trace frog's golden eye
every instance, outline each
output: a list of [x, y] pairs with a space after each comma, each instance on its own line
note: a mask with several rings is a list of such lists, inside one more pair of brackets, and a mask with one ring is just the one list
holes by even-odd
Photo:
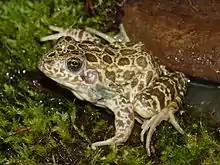
[[75, 72], [79, 71], [81, 69], [83, 61], [82, 63], [82, 60], [76, 57], [71, 57], [73, 58], [68, 59], [67, 63], [67, 67], [70, 71]]

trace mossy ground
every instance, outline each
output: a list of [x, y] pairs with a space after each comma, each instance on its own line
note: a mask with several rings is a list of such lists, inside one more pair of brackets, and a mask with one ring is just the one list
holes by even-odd
[[216, 131], [208, 128], [205, 120], [198, 118], [191, 117], [188, 108], [182, 116], [178, 116], [180, 124], [185, 130], [185, 135], [179, 134], [168, 122], [164, 122], [158, 128], [157, 132], [153, 138], [153, 145], [157, 153], [149, 158], [146, 153], [142, 144], [139, 139], [139, 133], [140, 129], [137, 124], [135, 129], [128, 142], [124, 145], [116, 147], [109, 146], [101, 147], [95, 151], [90, 148], [91, 143], [95, 141], [105, 139], [113, 135], [114, 131], [113, 122], [113, 116], [108, 114], [101, 109], [93, 106], [88, 103], [68, 98], [63, 95], [57, 94], [57, 91], [46, 92], [33, 86], [33, 79], [28, 78], [30, 75], [36, 77], [37, 64], [39, 57], [47, 50], [49, 50], [54, 42], [49, 42], [41, 43], [39, 39], [43, 36], [50, 34], [49, 25], [54, 25], [64, 27], [81, 27], [88, 26], [102, 30], [105, 26], [104, 10], [106, 6], [111, 6], [112, 1], [106, 2], [97, 8], [96, 15], [88, 15], [83, 12], [84, 2], [77, 0], [49, 0], [45, 1], [35, 0], [34, 2], [27, 0], [9, 0], [0, 2], [0, 97], [0, 164], [20, 164], [24, 165], [45, 164], [130, 164], [134, 165], [147, 164], [220, 164], [220, 147], [219, 136]]

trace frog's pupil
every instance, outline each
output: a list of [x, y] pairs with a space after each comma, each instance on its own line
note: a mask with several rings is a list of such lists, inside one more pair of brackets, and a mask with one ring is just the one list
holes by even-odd
[[78, 58], [72, 58], [70, 59], [69, 59], [67, 63], [67, 67], [70, 71], [75, 72], [79, 71], [82, 65], [82, 63], [80, 59]]

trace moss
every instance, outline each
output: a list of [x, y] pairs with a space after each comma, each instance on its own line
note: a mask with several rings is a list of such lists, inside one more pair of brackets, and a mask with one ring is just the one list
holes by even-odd
[[[92, 142], [112, 136], [114, 132], [113, 121], [113, 116], [103, 112], [103, 109], [98, 109], [88, 103], [82, 102], [78, 100], [74, 100], [74, 96], [69, 96], [58, 94], [58, 88], [55, 83], [55, 91], [49, 92], [43, 91], [33, 86], [37, 80], [38, 75], [35, 71], [37, 67], [37, 62], [39, 58], [45, 51], [50, 49], [53, 42], [48, 42], [42, 43], [38, 40], [43, 36], [50, 34], [49, 25], [55, 25], [65, 27], [73, 26], [78, 27], [91, 26], [106, 31], [110, 26], [112, 18], [105, 19], [105, 8], [111, 6], [113, 11], [113, 1], [104, 2], [96, 9], [96, 13], [91, 16], [83, 12], [84, 2], [76, 0], [51, 0], [43, 1], [37, 0], [33, 2], [28, 0], [10, 0], [6, 1], [0, 1], [0, 64], [1, 68], [0, 79], [0, 164], [66, 164], [163, 164], [220, 164], [220, 158], [219, 151], [220, 145], [213, 131], [208, 128], [203, 120], [194, 118], [187, 115], [179, 117], [179, 120], [185, 129], [186, 135], [180, 135], [167, 123], [163, 123], [154, 137], [154, 145], [157, 152], [149, 159], [143, 146], [139, 140], [139, 133], [134, 132], [129, 141], [125, 145], [116, 147], [112, 146], [101, 147], [94, 151], [89, 147]], [[49, 86], [54, 82], [50, 81]]]

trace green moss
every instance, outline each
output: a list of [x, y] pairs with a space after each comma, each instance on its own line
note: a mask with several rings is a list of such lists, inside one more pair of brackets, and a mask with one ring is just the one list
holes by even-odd
[[83, 12], [84, 2], [75, 0], [51, 0], [43, 1], [37, 0], [33, 2], [26, 0], [11, 0], [7, 1], [0, 1], [0, 66], [1, 66], [0, 79], [0, 164], [20, 164], [24, 165], [45, 164], [138, 164], [220, 164], [220, 158], [219, 151], [220, 145], [213, 131], [209, 130], [202, 119], [196, 119], [187, 115], [180, 117], [179, 120], [186, 132], [185, 136], [178, 134], [169, 124], [164, 122], [158, 129], [153, 141], [157, 153], [149, 159], [143, 146], [139, 140], [139, 132], [132, 135], [128, 143], [124, 145], [116, 147], [111, 146], [101, 147], [95, 151], [90, 148], [91, 143], [95, 141], [105, 139], [113, 135], [114, 131], [113, 122], [113, 117], [100, 109], [90, 105], [89, 103], [81, 102], [56, 94], [57, 91], [45, 92], [39, 89], [32, 87], [33, 83], [27, 75], [35, 76], [35, 72], [39, 58], [45, 51], [50, 49], [53, 42], [40, 43], [40, 38], [51, 33], [47, 26], [52, 25], [67, 27], [73, 26], [78, 27], [90, 26], [105, 30], [109, 25], [105, 18], [104, 8], [112, 6], [113, 1], [102, 3], [96, 10], [96, 15], [88, 15]]

